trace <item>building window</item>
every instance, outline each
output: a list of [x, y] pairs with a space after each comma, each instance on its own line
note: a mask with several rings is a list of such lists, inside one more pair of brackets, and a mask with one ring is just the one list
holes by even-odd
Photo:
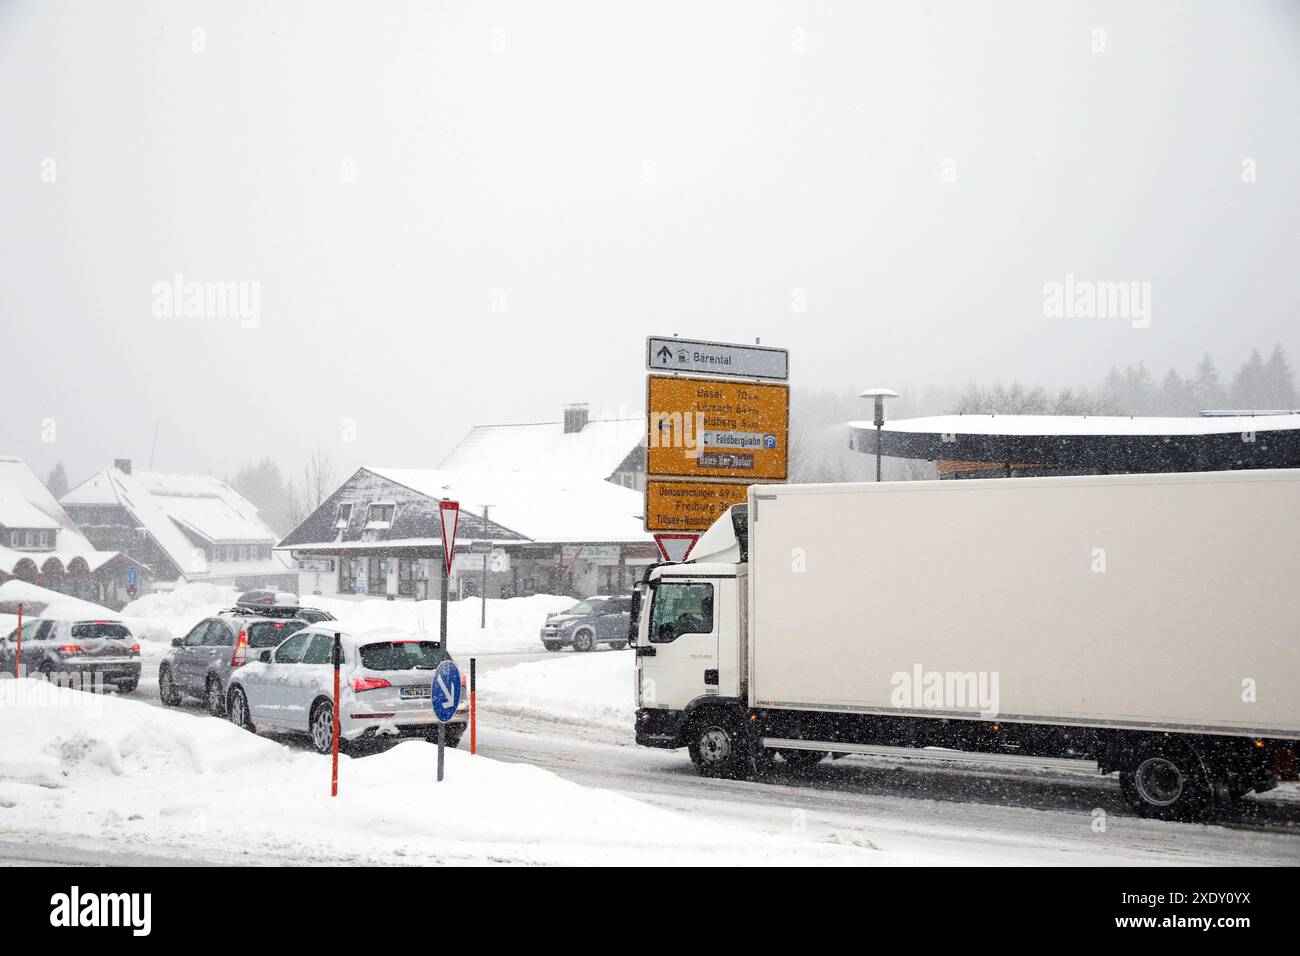
[[342, 557], [339, 562], [339, 593], [355, 593], [357, 582], [361, 572], [361, 559], [353, 557]]
[[367, 527], [382, 526], [386, 527], [391, 525], [395, 514], [395, 503], [389, 502], [376, 502], [369, 505], [368, 522]]
[[349, 502], [347, 503], [340, 503], [337, 510], [335, 526], [336, 529], [346, 529], [350, 522], [353, 509], [353, 504]]

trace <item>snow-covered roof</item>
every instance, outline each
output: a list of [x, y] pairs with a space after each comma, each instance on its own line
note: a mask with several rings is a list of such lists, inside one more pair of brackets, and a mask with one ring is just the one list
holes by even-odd
[[613, 474], [624, 460], [646, 439], [646, 425], [644, 417], [589, 420], [580, 431], [565, 433], [562, 421], [515, 424], [482, 425], [473, 427], [440, 463], [439, 470], [484, 473], [519, 472], [579, 475], [603, 479]]
[[289, 568], [283, 556], [272, 554], [270, 559], [234, 563], [218, 562], [209, 565], [196, 554], [196, 547], [182, 528], [204, 540], [219, 544], [255, 543], [273, 545], [279, 537], [260, 520], [256, 507], [223, 482], [213, 477], [146, 472], [126, 473], [114, 467], [96, 473], [66, 494], [62, 500], [67, 505], [119, 505], [129, 510], [188, 579], [201, 580], [239, 574], [282, 574]]
[[[882, 429], [887, 432], [995, 436], [1175, 436], [1243, 433], [1300, 428], [1300, 414], [1243, 416], [1187, 417], [1076, 416], [1031, 415], [962, 414], [886, 421]], [[874, 430], [874, 424], [869, 421], [849, 422], [852, 429]]]
[[[878, 439], [884, 456], [926, 460], [1011, 463], [1066, 469], [1133, 472], [1199, 471], [1300, 466], [1300, 414], [1175, 417], [1066, 416], [967, 414], [886, 421]], [[877, 452], [877, 431], [870, 421], [849, 422], [851, 448], [871, 455]]]
[[72, 557], [83, 557], [92, 570], [114, 557], [117, 552], [101, 552], [96, 550], [84, 536], [76, 524], [22, 458], [0, 455], [0, 525], [13, 528], [56, 530], [54, 547], [44, 552], [27, 552], [14, 549], [12, 553], [18, 556], [11, 561], [6, 557], [0, 564], [7, 573], [12, 573], [12, 566], [25, 557], [29, 557], [39, 566], [52, 556], [58, 556], [65, 566]]
[[368, 466], [372, 472], [432, 498], [452, 498], [458, 500], [463, 508], [480, 515], [484, 504], [490, 505], [489, 519], [539, 543], [579, 542], [588, 543], [636, 542], [652, 540], [643, 527], [643, 494], [589, 475], [528, 472], [483, 472], [446, 469], [418, 470]]

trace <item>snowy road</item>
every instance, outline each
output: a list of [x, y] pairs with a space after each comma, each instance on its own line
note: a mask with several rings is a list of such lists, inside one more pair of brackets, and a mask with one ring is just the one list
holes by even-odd
[[[1263, 798], [1249, 798], [1234, 815], [1216, 825], [1170, 824], [1136, 818], [1122, 801], [1116, 781], [1080, 771], [949, 764], [924, 757], [905, 761], [855, 756], [826, 762], [804, 777], [781, 771], [763, 782], [711, 780], [697, 777], [684, 751], [666, 752], [635, 747], [628, 729], [595, 722], [550, 719], [509, 708], [494, 710], [490, 691], [480, 696], [479, 751], [498, 760], [540, 766], [576, 784], [613, 791], [661, 808], [755, 832], [902, 854], [918, 863], [1025, 863], [1148, 865], [1300, 864], [1300, 795], [1293, 784]], [[149, 864], [157, 860], [125, 858], [120, 847], [35, 845], [0, 841], [0, 864]], [[577, 673], [592, 656], [515, 651], [477, 655], [480, 677], [521, 663], [552, 661]], [[129, 697], [157, 705], [156, 663], [148, 664], [140, 689]], [[192, 700], [178, 709], [198, 720], [212, 720]]]
[[[999, 862], [1075, 864], [1300, 864], [1300, 803], [1278, 799], [1248, 800], [1228, 825], [1173, 824], [1136, 818], [1124, 803], [1115, 780], [1081, 772], [970, 765], [956, 767], [932, 760], [889, 761], [858, 756], [824, 763], [805, 778], [784, 772], [763, 783], [698, 778], [684, 751], [657, 751], [634, 746], [630, 732], [622, 739], [598, 729], [577, 734], [572, 726], [533, 724], [493, 713], [484, 705], [480, 751], [499, 759], [533, 763], [583, 785], [608, 788], [654, 805], [757, 830], [774, 833], [803, 833], [808, 839], [910, 851], [920, 862], [949, 862], [964, 855], [973, 863]], [[1097, 819], [1105, 819], [1105, 832], [1093, 832]]]

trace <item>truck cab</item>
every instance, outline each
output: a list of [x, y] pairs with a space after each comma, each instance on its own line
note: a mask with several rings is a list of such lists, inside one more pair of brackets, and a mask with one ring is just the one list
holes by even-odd
[[[712, 756], [722, 770], [737, 758], [733, 732], [745, 719], [746, 681], [743, 633], [746, 572], [737, 525], [743, 528], [744, 506], [736, 506], [733, 522], [719, 521], [699, 539], [690, 562], [651, 566], [634, 594], [632, 630], [636, 652], [636, 739], [640, 745], [664, 748], [690, 747], [693, 760], [705, 771]], [[719, 732], [697, 747], [700, 720], [719, 725]]]

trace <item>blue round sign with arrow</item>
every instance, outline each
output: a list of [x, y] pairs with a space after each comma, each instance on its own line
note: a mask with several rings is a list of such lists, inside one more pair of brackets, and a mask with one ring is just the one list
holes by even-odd
[[438, 667], [435, 673], [431, 689], [432, 706], [437, 720], [444, 723], [453, 717], [460, 703], [461, 691], [461, 676], [457, 666], [452, 660], [445, 660]]

